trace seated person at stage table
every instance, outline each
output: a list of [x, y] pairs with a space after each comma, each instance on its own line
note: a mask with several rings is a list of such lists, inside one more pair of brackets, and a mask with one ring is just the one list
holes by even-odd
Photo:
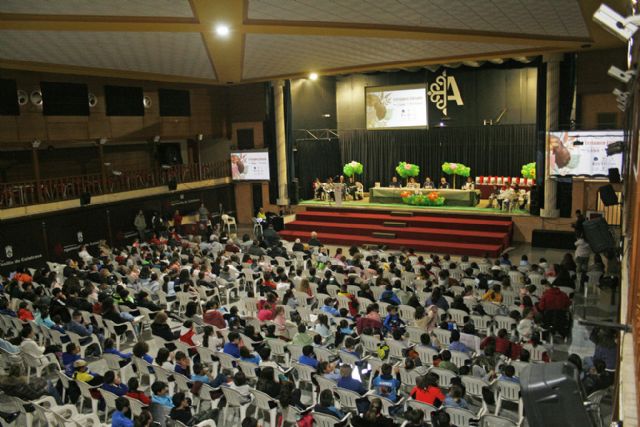
[[450, 187], [450, 186], [445, 177], [442, 177], [439, 184], [438, 188], [441, 189], [449, 189]]
[[434, 188], [434, 184], [430, 177], [426, 177], [423, 186], [423, 188], [428, 189], [432, 189]]
[[501, 209], [503, 208], [506, 200], [507, 207], [517, 199], [517, 195], [515, 191], [512, 186], [509, 184], [501, 190], [497, 198], [499, 205]]
[[355, 176], [351, 176], [348, 180], [347, 189], [347, 193], [351, 195], [354, 201], [355, 200], [363, 200], [363, 193], [358, 191], [358, 184], [355, 180]]
[[408, 182], [406, 186], [407, 188], [418, 189], [420, 188], [420, 184], [416, 182], [416, 181], [414, 177], [410, 177]]
[[323, 189], [326, 194], [328, 195], [329, 199], [331, 199], [335, 200], [335, 193], [334, 195], [335, 185], [332, 177], [328, 177], [326, 183], [322, 184]]
[[470, 176], [468, 177], [467, 178], [465, 183], [462, 187], [463, 190], [473, 190], [475, 189], [475, 185], [473, 180]]
[[403, 185], [399, 182], [397, 177], [395, 176], [393, 176], [391, 182], [390, 181], [389, 187], [401, 188], [402, 186]]

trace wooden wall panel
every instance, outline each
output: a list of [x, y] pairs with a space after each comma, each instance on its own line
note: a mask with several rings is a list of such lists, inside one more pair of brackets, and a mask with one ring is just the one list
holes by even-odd
[[89, 139], [88, 123], [90, 118], [86, 117], [65, 116], [53, 116], [46, 118], [47, 126], [47, 133], [48, 139], [57, 140], [85, 140]]
[[161, 117], [161, 135], [169, 137], [193, 137], [193, 135], [190, 135], [190, 118], [184, 117]]
[[18, 124], [16, 116], [0, 116], [0, 141], [4, 140], [13, 141], [18, 140]]
[[17, 117], [18, 129], [18, 137], [20, 141], [30, 141], [34, 139], [48, 140], [47, 134], [46, 123], [41, 113], [26, 113]]
[[134, 117], [112, 116], [108, 118], [110, 125], [112, 138], [131, 138], [138, 135], [144, 127], [143, 124], [143, 117]]

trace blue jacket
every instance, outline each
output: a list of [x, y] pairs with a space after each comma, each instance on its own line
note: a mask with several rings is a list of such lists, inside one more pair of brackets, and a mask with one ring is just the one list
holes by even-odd
[[402, 304], [400, 300], [395, 293], [391, 290], [386, 290], [381, 294], [380, 299], [380, 301], [396, 305], [400, 305]]
[[226, 342], [228, 343], [225, 343], [223, 348], [223, 352], [232, 356], [236, 358], [240, 358], [240, 353], [238, 345], [235, 344], [230, 342]]
[[365, 394], [367, 390], [363, 385], [362, 382], [357, 380], [350, 377], [342, 377], [337, 383], [338, 387], [353, 391], [361, 395]]
[[114, 427], [133, 427], [134, 424], [132, 420], [125, 416], [122, 412], [118, 411], [114, 411], [112, 415], [111, 426]]

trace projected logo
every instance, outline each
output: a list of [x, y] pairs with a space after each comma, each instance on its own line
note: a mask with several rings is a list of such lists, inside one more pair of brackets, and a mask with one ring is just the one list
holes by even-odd
[[448, 115], [447, 109], [449, 101], [454, 101], [459, 106], [464, 105], [461, 94], [454, 76], [447, 76], [445, 69], [440, 76], [436, 77], [435, 82], [430, 84], [428, 93], [430, 101], [435, 104], [436, 108], [442, 111], [445, 116]]

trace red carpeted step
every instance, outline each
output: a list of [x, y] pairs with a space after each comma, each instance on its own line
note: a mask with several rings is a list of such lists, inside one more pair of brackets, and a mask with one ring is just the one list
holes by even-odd
[[[500, 244], [486, 244], [434, 241], [415, 239], [385, 239], [372, 237], [346, 234], [322, 233], [319, 237], [320, 241], [326, 244], [336, 244], [348, 246], [353, 245], [364, 245], [368, 244], [383, 245], [392, 248], [398, 248], [402, 247], [413, 248], [418, 251], [425, 252], [433, 252], [446, 253], [456, 255], [465, 255], [482, 256], [486, 254], [492, 257], [498, 257], [503, 248]], [[293, 240], [299, 238], [304, 241], [309, 237], [308, 231], [299, 231], [287, 229], [279, 232], [280, 236], [287, 240]]]
[[[480, 230], [485, 231], [510, 233], [512, 228], [512, 221], [508, 220], [491, 220], [483, 218], [479, 219], [442, 216], [432, 216], [420, 215], [412, 217], [403, 217], [403, 222], [406, 222], [408, 227], [442, 228], [446, 229], [469, 230]], [[385, 221], [397, 221], [398, 217], [393, 216], [375, 211], [361, 212], [321, 211], [315, 210], [303, 212], [296, 214], [296, 220], [318, 222], [337, 223], [381, 224]]]
[[295, 231], [304, 231], [308, 236], [311, 231], [315, 231], [321, 234], [328, 233], [336, 234], [341, 232], [350, 235], [371, 236], [375, 232], [385, 232], [394, 233], [397, 239], [404, 239], [438, 241], [458, 241], [466, 243], [482, 243], [491, 244], [508, 245], [509, 241], [509, 237], [508, 233], [502, 232], [494, 232], [470, 230], [445, 229], [414, 227], [390, 227], [382, 225], [366, 224], [354, 224], [308, 221], [297, 220], [288, 224], [285, 229]]
[[415, 210], [403, 209], [377, 209], [355, 208], [335, 208], [319, 206], [308, 206], [304, 209], [307, 211], [324, 212], [357, 213], [370, 213], [391, 214], [391, 212], [408, 212], [410, 216], [423, 217], [444, 217], [453, 218], [476, 219], [495, 221], [511, 221], [511, 217], [506, 215], [498, 215], [490, 213], [486, 214], [478, 213], [467, 213], [460, 211], [456, 211], [444, 210], [440, 211], [432, 209], [424, 210], [417, 208]]

